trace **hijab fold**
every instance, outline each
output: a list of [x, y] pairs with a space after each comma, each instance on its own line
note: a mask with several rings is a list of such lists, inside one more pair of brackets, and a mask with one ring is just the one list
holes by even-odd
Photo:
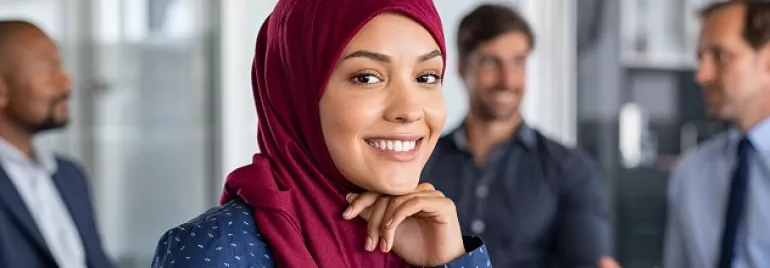
[[411, 18], [426, 28], [446, 55], [442, 26], [437, 12], [431, 0], [280, 0], [262, 26], [258, 35], [252, 69], [252, 79], [254, 98], [258, 115], [258, 143], [261, 153], [254, 155], [251, 164], [239, 168], [228, 174], [221, 202], [225, 203], [239, 198], [252, 207], [258, 230], [268, 243], [277, 267], [402, 267], [406, 266], [396, 255], [365, 251], [366, 223], [360, 219], [345, 221], [341, 215], [347, 204], [344, 198], [347, 193], [361, 191], [340, 174], [330, 156], [321, 131], [319, 111], [319, 102], [331, 74], [347, 44], [365, 24], [378, 15], [387, 12], [395, 12]]

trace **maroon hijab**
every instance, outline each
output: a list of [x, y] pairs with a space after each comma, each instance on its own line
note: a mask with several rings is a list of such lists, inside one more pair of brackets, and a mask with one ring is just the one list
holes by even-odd
[[280, 0], [258, 34], [252, 75], [253, 89], [258, 116], [258, 142], [261, 152], [253, 157], [252, 164], [237, 169], [228, 176], [222, 202], [240, 198], [252, 207], [259, 232], [266, 238], [278, 267], [404, 267], [404, 263], [395, 255], [365, 251], [366, 223], [360, 220], [344, 221], [341, 215], [346, 206], [345, 194], [360, 190], [345, 179], [336, 168], [328, 152], [320, 126], [319, 103], [329, 77], [347, 44], [367, 22], [383, 12], [395, 12], [408, 16], [422, 25], [430, 32], [445, 55], [444, 37], [439, 16], [431, 0]]

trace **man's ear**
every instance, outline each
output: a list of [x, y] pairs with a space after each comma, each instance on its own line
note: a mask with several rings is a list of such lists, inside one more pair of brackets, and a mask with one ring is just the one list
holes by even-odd
[[762, 83], [766, 84], [770, 83], [770, 41], [769, 43], [755, 49], [756, 61], [759, 66], [757, 66], [759, 71], [761, 72], [760, 76], [762, 80]]
[[9, 100], [9, 90], [8, 85], [5, 78], [1, 75], [0, 76], [0, 109], [4, 109], [8, 104]]
[[764, 69], [766, 73], [770, 74], [770, 42], [768, 42], [768, 44], [763, 45], [759, 50], [758, 54], [763, 64], [765, 64]]
[[467, 83], [469, 76], [468, 72], [470, 67], [468, 64], [470, 63], [470, 62], [467, 55], [466, 57], [462, 57], [458, 62], [457, 69], [458, 74], [466, 90], [468, 89]]
[[465, 79], [465, 72], [467, 61], [468, 60], [463, 58], [458, 61], [457, 69], [457, 73], [461, 79]]

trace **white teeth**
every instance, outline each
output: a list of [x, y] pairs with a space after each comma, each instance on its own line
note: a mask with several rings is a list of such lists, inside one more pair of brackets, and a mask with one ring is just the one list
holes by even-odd
[[380, 149], [384, 150], [387, 149], [387, 145], [386, 141], [382, 140], [380, 140], [379, 139], [377, 148]]
[[369, 145], [373, 147], [381, 150], [385, 150], [399, 152], [406, 152], [414, 150], [416, 146], [416, 141], [412, 141], [390, 140], [373, 140], [368, 142]]

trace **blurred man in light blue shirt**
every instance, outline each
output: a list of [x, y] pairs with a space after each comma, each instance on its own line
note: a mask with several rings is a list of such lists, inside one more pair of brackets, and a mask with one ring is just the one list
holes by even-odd
[[707, 141], [696, 148], [684, 154], [672, 175], [669, 193], [669, 212], [664, 259], [664, 268], [687, 268], [770, 267], [770, 43], [770, 4], [757, 1], [730, 1], [712, 5], [701, 12], [703, 26], [698, 42], [698, 67], [696, 80], [703, 88], [708, 113], [712, 118], [725, 121], [734, 126], [730, 130]]

